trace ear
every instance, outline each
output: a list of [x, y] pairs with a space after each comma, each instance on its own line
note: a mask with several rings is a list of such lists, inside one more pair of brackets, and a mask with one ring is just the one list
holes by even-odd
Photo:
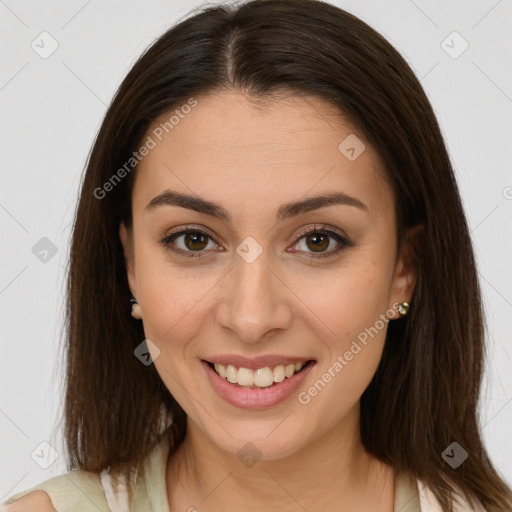
[[419, 243], [420, 238], [424, 229], [424, 225], [418, 225], [408, 229], [402, 242], [399, 255], [395, 267], [391, 290], [391, 298], [390, 309], [394, 309], [392, 304], [406, 302], [410, 303], [413, 295], [417, 280], [417, 270], [415, 262], [415, 251]]
[[134, 255], [133, 238], [131, 230], [127, 229], [123, 221], [121, 221], [119, 229], [119, 236], [122, 244], [128, 281], [131, 292], [134, 297], [138, 297], [135, 273], [135, 266]]

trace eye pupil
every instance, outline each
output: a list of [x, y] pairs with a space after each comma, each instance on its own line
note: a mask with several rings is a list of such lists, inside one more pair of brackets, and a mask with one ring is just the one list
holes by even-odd
[[[199, 250], [204, 249], [207, 243], [207, 237], [204, 235], [200, 233], [196, 232], [192, 233], [187, 233], [185, 236], [184, 242], [187, 248], [191, 250]], [[196, 247], [188, 245], [190, 241], [194, 245], [199, 243], [201, 247]], [[201, 242], [202, 241], [203, 242], [203, 246], [201, 246]], [[199, 238], [201, 241], [198, 241]]]
[[[323, 234], [313, 234], [307, 236], [307, 241], [313, 241], [313, 247], [315, 251], [316, 252], [320, 252], [324, 250], [328, 247], [329, 243], [329, 237]], [[319, 242], [320, 238], [321, 239], [323, 240]], [[315, 250], [320, 249], [320, 251]]]

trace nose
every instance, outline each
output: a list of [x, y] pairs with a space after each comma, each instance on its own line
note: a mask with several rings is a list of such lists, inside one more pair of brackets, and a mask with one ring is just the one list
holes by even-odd
[[292, 294], [277, 271], [272, 268], [268, 256], [268, 251], [264, 250], [255, 260], [249, 263], [237, 254], [234, 257], [233, 267], [226, 277], [227, 283], [224, 289], [224, 295], [216, 311], [217, 322], [221, 326], [232, 331], [240, 341], [253, 344], [267, 339], [271, 334], [289, 328], [293, 316], [290, 302]]

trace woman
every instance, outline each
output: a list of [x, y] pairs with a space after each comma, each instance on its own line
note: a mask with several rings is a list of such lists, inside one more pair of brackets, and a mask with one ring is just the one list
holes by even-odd
[[11, 497], [3, 510], [217, 511], [234, 509], [259, 510], [278, 505], [280, 510], [395, 511], [511, 510], [512, 494], [488, 460], [476, 419], [484, 347], [481, 300], [470, 237], [454, 175], [434, 113], [416, 77], [397, 51], [368, 25], [341, 9], [313, 0], [259, 0], [237, 6], [207, 7], [162, 35], [135, 64], [115, 96], [92, 149], [82, 187], [72, 239], [68, 301], [65, 436], [70, 471]]

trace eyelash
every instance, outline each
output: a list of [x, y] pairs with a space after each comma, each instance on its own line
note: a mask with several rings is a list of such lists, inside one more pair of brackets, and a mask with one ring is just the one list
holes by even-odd
[[[337, 232], [331, 230], [325, 229], [325, 225], [321, 227], [316, 226], [303, 232], [295, 241], [293, 245], [295, 245], [303, 238], [309, 235], [314, 234], [328, 235], [340, 244], [336, 249], [321, 253], [316, 254], [312, 253], [306, 257], [314, 259], [333, 256], [342, 250], [347, 247], [351, 247], [353, 243]], [[185, 251], [171, 247], [169, 244], [180, 236], [188, 234], [200, 234], [209, 238], [215, 242], [214, 238], [209, 234], [197, 228], [186, 226], [184, 229], [177, 232], [173, 232], [167, 235], [160, 241], [166, 249], [184, 256], [188, 258], [201, 258], [204, 251]]]

